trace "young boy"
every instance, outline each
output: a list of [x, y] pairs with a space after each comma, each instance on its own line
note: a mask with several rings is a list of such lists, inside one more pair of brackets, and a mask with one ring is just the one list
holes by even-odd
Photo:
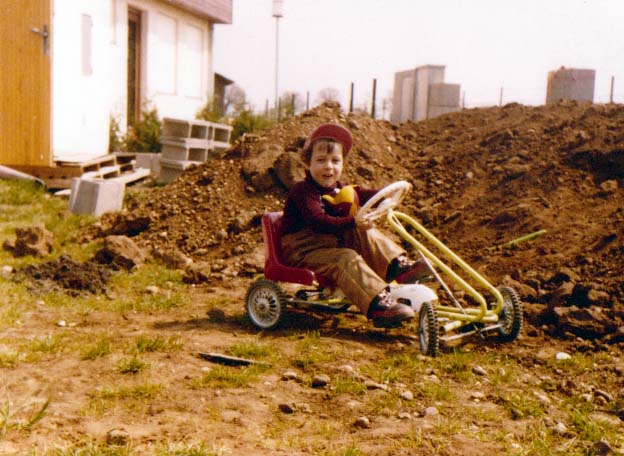
[[363, 204], [378, 191], [354, 187], [344, 187], [340, 180], [344, 161], [352, 145], [352, 137], [348, 130], [337, 124], [323, 124], [314, 130], [307, 139], [302, 150], [302, 158], [307, 168], [305, 180], [298, 183], [292, 188], [285, 203], [282, 227], [282, 245], [285, 261], [294, 266], [307, 268], [332, 280], [359, 309], [378, 327], [392, 327], [415, 316], [411, 307], [391, 300], [388, 294], [390, 281], [401, 278], [404, 283], [422, 273], [422, 265], [411, 262], [405, 257], [405, 251], [373, 227], [370, 222], [357, 222], [354, 216], [358, 203]]

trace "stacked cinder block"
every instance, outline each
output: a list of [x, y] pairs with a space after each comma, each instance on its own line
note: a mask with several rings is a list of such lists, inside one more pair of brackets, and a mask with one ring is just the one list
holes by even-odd
[[213, 154], [222, 152], [228, 148], [232, 129], [231, 126], [199, 120], [164, 118], [161, 140], [163, 146], [160, 161], [160, 168], [159, 181], [165, 183], [170, 182], [179, 176], [186, 169], [194, 164], [204, 163]]

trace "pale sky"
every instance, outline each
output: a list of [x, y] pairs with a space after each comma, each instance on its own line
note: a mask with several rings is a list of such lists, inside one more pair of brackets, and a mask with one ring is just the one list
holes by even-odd
[[[342, 107], [348, 109], [350, 82], [355, 84], [355, 106], [370, 105], [373, 78], [377, 79], [377, 114], [381, 114], [381, 99], [392, 95], [394, 73], [424, 65], [446, 65], [445, 82], [460, 84], [466, 107], [498, 104], [500, 91], [503, 86], [503, 104], [514, 101], [529, 105], [541, 105], [545, 101], [547, 73], [562, 66], [596, 70], [594, 101], [600, 103], [609, 102], [611, 77], [615, 77], [614, 102], [624, 103], [624, 0], [283, 0], [283, 17], [279, 19], [279, 39], [278, 92], [293, 91], [305, 96], [309, 90], [311, 107], [317, 104], [319, 91], [327, 86], [340, 91]], [[256, 110], [264, 109], [266, 99], [273, 106], [275, 90], [275, 63], [276, 19], [272, 17], [272, 0], [233, 0], [233, 25], [216, 25], [214, 36], [214, 70], [233, 80], [243, 88]]]

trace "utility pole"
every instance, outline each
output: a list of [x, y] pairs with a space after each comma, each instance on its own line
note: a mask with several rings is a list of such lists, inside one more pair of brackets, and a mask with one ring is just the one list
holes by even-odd
[[354, 88], [354, 84], [355, 83], [351, 82], [350, 87], [350, 96], [349, 109], [349, 113], [352, 113], [353, 111], [353, 104]]
[[279, 119], [279, 111], [278, 88], [278, 79], [279, 57], [279, 20], [283, 15], [283, 0], [273, 0], [273, 10], [272, 15], [275, 19], [276, 28], [275, 37], [275, 108], [278, 121]]
[[306, 111], [310, 110], [309, 109], [309, 105], [310, 93], [308, 90], [306, 93]]
[[503, 87], [500, 88], [499, 102], [499, 106], [502, 106], [503, 94]]
[[376, 94], [376, 88], [377, 82], [376, 77], [374, 80], [373, 78], [372, 97], [371, 116], [374, 120], [375, 118], [375, 114]]
[[613, 103], [613, 99], [614, 83], [614, 76], [611, 77], [610, 95], [610, 103]]

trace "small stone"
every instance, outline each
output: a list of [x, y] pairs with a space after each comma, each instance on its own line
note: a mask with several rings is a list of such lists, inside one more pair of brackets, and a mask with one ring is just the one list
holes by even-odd
[[597, 455], [597, 456], [601, 455], [605, 455], [609, 454], [613, 452], [613, 449], [609, 443], [605, 440], [600, 440], [593, 445], [593, 454]]
[[523, 417], [523, 413], [518, 409], [516, 408], [512, 408], [510, 411], [512, 419], [515, 420], [521, 419]]
[[297, 410], [306, 413], [312, 413], [312, 411], [311, 406], [307, 403], [297, 403], [299, 404], [295, 404], [296, 411]]
[[486, 376], [487, 374], [487, 372], [480, 366], [475, 366], [471, 369], [474, 374], [482, 376]]
[[538, 400], [544, 404], [549, 405], [551, 404], [551, 401], [546, 395], [539, 393], [536, 392], [535, 395]]
[[470, 180], [474, 178], [474, 173], [471, 171], [469, 171], [465, 173], [465, 178]]
[[295, 410], [294, 404], [286, 403], [280, 403], [278, 406], [279, 410], [286, 414], [292, 414], [296, 411]]
[[355, 372], [353, 367], [349, 365], [343, 365], [339, 367], [338, 366], [338, 370], [344, 373], [352, 375]]
[[314, 388], [323, 388], [328, 385], [328, 384], [330, 380], [329, 376], [328, 376], [324, 374], [320, 374], [313, 377], [311, 385]]
[[130, 437], [128, 432], [123, 429], [112, 429], [107, 432], [106, 437], [106, 443], [109, 445], [122, 446], [126, 446], [129, 442]]
[[347, 402], [346, 406], [351, 410], [354, 410], [360, 408], [362, 404], [361, 402], [354, 400], [350, 400], [352, 401]]
[[472, 400], [479, 401], [485, 399], [485, 394], [481, 392], [472, 392], [470, 397], [471, 397]]
[[381, 390], [385, 391], [389, 390], [387, 385], [371, 381], [365, 381], [365, 386], [367, 390]]
[[368, 417], [363, 416], [358, 418], [357, 418], [354, 424], [355, 427], [364, 428], [369, 428], [371, 427], [371, 423]]
[[607, 403], [608, 402], [612, 402], [613, 400], [613, 396], [606, 392], [602, 390], [597, 389], [594, 391], [594, 395], [596, 398], [601, 397], [605, 399]]
[[403, 400], [410, 401], [414, 399], [414, 396], [412, 392], [408, 390], [401, 392], [400, 396]]
[[282, 374], [282, 380], [287, 381], [292, 380], [296, 381], [300, 381], [299, 375], [296, 372], [292, 371], [287, 371]]
[[397, 416], [399, 419], [404, 420], [410, 420], [412, 419], [412, 415], [410, 413], [406, 412], [399, 412]]
[[147, 292], [150, 294], [155, 295], [159, 293], [160, 292], [160, 288], [159, 287], [154, 285], [150, 285], [145, 288], [146, 292]]
[[563, 352], [558, 352], [555, 357], [557, 361], [560, 361], [567, 360], [571, 359], [571, 355], [567, 353]]
[[593, 397], [591, 394], [587, 393], [583, 394], [581, 394], [581, 398], [584, 402], [588, 402], [588, 403], [592, 402]]
[[2, 267], [0, 274], [3, 278], [8, 278], [10, 277], [14, 270], [11, 266], [6, 265]]
[[557, 434], [562, 435], [566, 434], [568, 430], [564, 423], [560, 422], [557, 422], [553, 429], [553, 431]]
[[441, 383], [440, 379], [434, 374], [426, 376], [425, 375], [424, 379], [432, 383], [438, 384]]
[[66, 327], [67, 325], [67, 324], [65, 320], [60, 320], [55, 324], [59, 327]]
[[424, 415], [427, 416], [435, 416], [439, 415], [439, 412], [437, 408], [433, 406], [430, 406], [425, 409]]

